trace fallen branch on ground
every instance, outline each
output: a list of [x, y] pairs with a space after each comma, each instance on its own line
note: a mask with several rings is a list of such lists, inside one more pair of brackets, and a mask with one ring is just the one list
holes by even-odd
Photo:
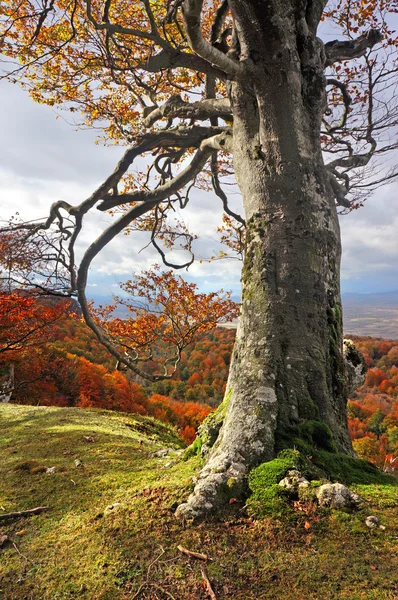
[[193, 552], [179, 545], [178, 547], [177, 547], [180, 552], [188, 556], [199, 559], [199, 560], [203, 560], [205, 561], [210, 560], [208, 556], [205, 554]]
[[12, 519], [16, 519], [22, 517], [26, 517], [38, 514], [45, 511], [50, 509], [50, 507], [48, 506], [44, 506], [42, 507], [38, 507], [31, 509], [22, 511], [3, 514], [0, 514], [0, 520]]
[[200, 566], [202, 577], [206, 583], [206, 587], [208, 594], [211, 599], [212, 600], [217, 600], [216, 596], [212, 588], [211, 584], [209, 580], [206, 572], [205, 567], [202, 563]]

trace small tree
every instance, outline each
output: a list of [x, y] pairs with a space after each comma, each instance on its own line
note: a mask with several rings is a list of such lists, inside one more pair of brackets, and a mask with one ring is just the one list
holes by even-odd
[[[105, 138], [130, 144], [116, 168], [88, 199], [74, 206], [62, 201], [54, 203], [45, 221], [24, 226], [31, 237], [52, 228], [61, 261], [68, 261], [72, 292], [77, 292], [86, 321], [101, 339], [103, 333], [91, 316], [85, 293], [88, 271], [93, 261], [115, 236], [127, 229], [149, 230], [151, 240], [167, 264], [171, 264], [159, 240], [167, 245], [180, 243], [189, 256], [179, 267], [192, 263], [192, 237], [182, 225], [172, 230], [168, 216], [174, 205], [185, 208], [193, 185], [212, 186], [226, 213], [246, 228], [242, 282], [242, 308], [225, 401], [228, 405], [224, 422], [192, 497], [180, 510], [181, 515], [198, 515], [216, 507], [227, 482], [239, 484], [252, 466], [269, 459], [296, 436], [305, 421], [319, 420], [327, 424], [340, 451], [352, 452], [346, 421], [347, 382], [343, 355], [339, 271], [341, 247], [337, 213], [359, 207], [367, 193], [396, 175], [395, 169], [380, 169], [372, 179], [371, 167], [397, 146], [391, 134], [397, 124], [397, 105], [394, 96], [396, 42], [388, 25], [389, 14], [397, 12], [396, 2], [385, 0], [337, 0], [329, 5], [323, 0], [184, 0], [125, 2], [118, 0], [54, 0], [50, 2], [2, 0], [3, 51], [23, 63], [7, 76], [20, 76], [35, 100], [81, 112], [87, 125], [103, 126]], [[93, 210], [118, 212], [116, 219], [89, 247], [75, 270], [75, 247], [84, 222]], [[222, 184], [233, 172], [242, 195], [245, 217], [232, 213]], [[342, 39], [323, 44], [318, 34], [323, 19], [336, 27]], [[128, 173], [135, 159], [153, 155], [147, 173]], [[119, 352], [119, 362], [134, 368], [128, 357]], [[238, 493], [231, 484], [230, 494]]]

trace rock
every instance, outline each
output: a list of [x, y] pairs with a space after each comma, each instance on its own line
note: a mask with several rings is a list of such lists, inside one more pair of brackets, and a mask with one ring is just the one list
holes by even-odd
[[55, 474], [56, 472], [56, 467], [48, 467], [50, 468], [46, 468], [46, 474], [51, 475]]
[[201, 451], [201, 456], [204, 457], [207, 455], [210, 450], [210, 446], [207, 444], [202, 444]]
[[286, 475], [286, 477], [279, 482], [279, 486], [280, 486], [288, 490], [296, 491], [300, 488], [306, 488], [310, 486], [310, 482], [304, 477], [302, 475], [299, 471], [295, 470], [289, 470]]
[[346, 378], [347, 390], [349, 395], [365, 382], [366, 366], [364, 357], [360, 351], [356, 347], [353, 341], [349, 339], [344, 339], [343, 344], [343, 354], [346, 372], [345, 376]]
[[375, 528], [379, 526], [379, 519], [375, 516], [368, 516], [365, 521], [366, 526], [371, 529]]
[[163, 458], [167, 457], [171, 455], [175, 455], [177, 451], [171, 448], [163, 448], [159, 450], [151, 453], [150, 456], [153, 457], [159, 458]]
[[76, 459], [75, 458], [74, 463], [76, 467], [81, 467], [83, 464], [81, 460], [80, 459]]
[[116, 502], [112, 504], [107, 506], [104, 511], [104, 516], [106, 516], [110, 514], [118, 511], [122, 505], [122, 503], [118, 502]]
[[316, 495], [320, 507], [328, 507], [336, 509], [352, 509], [357, 508], [360, 504], [364, 502], [360, 496], [354, 493], [342, 484], [338, 483], [333, 484], [329, 483], [321, 485], [317, 490]]

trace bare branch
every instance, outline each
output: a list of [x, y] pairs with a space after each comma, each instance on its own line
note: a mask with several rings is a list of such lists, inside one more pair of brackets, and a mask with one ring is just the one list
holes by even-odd
[[153, 190], [141, 190], [131, 193], [120, 194], [103, 201], [97, 208], [101, 211], [106, 211], [117, 206], [129, 203], [147, 203], [160, 202], [171, 196], [190, 182], [202, 169], [207, 161], [213, 150], [208, 149], [204, 150], [199, 150], [187, 168], [182, 171], [173, 179]]
[[170, 47], [167, 51], [163, 50], [157, 54], [151, 56], [141, 64], [137, 65], [137, 68], [152, 73], [157, 73], [167, 69], [182, 68], [186, 68], [205, 74], [212, 74], [222, 80], [225, 80], [225, 73], [214, 66], [199, 56], [180, 51]]
[[215, 46], [219, 40], [222, 30], [223, 25], [227, 16], [229, 8], [228, 0], [222, 0], [221, 4], [215, 12], [212, 24], [211, 31], [210, 42]]
[[225, 213], [239, 222], [244, 226], [246, 226], [246, 222], [239, 214], [235, 213], [229, 208], [227, 196], [222, 188], [219, 180], [218, 171], [218, 165], [217, 161], [216, 156], [213, 155], [211, 163], [212, 181], [213, 188], [217, 196], [221, 199]]
[[191, 48], [201, 57], [231, 77], [236, 77], [244, 75], [246, 71], [243, 64], [227, 56], [204, 39], [201, 30], [201, 15], [203, 4], [203, 0], [185, 0], [183, 4], [183, 16], [189, 43]]
[[[137, 203], [104, 231], [87, 249], [81, 261], [78, 271], [76, 280], [78, 297], [86, 323], [93, 331], [99, 340], [121, 364], [125, 365], [137, 374], [153, 381], [163, 379], [167, 375], [149, 375], [138, 368], [133, 359], [118, 351], [114, 344], [97, 324], [90, 311], [85, 292], [86, 288], [89, 268], [92, 262], [98, 254], [109, 242], [132, 222], [147, 213], [172, 194], [186, 185], [201, 170], [211, 154], [218, 150], [231, 148], [232, 136], [230, 131], [223, 132], [202, 141], [199, 149], [188, 167], [181, 172], [173, 179], [153, 190], [144, 190], [131, 194], [124, 194], [117, 196], [119, 203], [133, 202]], [[113, 173], [121, 171], [120, 164], [124, 165], [126, 161], [126, 154]], [[88, 200], [80, 206], [86, 210], [88, 201], [91, 205], [95, 193]], [[102, 203], [102, 209], [108, 209], [110, 204]], [[132, 155], [136, 155], [137, 148], [129, 150]], [[144, 141], [138, 148], [148, 148]], [[106, 189], [103, 184], [99, 189]], [[167, 139], [168, 132], [165, 133]]]
[[229, 99], [225, 98], [219, 99], [209, 99], [193, 103], [185, 102], [180, 95], [173, 95], [160, 107], [149, 107], [144, 110], [144, 114], [147, 114], [144, 123], [146, 127], [150, 127], [158, 120], [164, 118], [186, 118], [198, 120], [207, 120], [213, 117], [218, 117], [232, 122], [232, 113]]
[[136, 37], [158, 42], [159, 42], [158, 36], [151, 31], [151, 32], [134, 29], [115, 24], [110, 23], [108, 20], [104, 22], [100, 23], [94, 18], [92, 11], [92, 7], [91, 0], [85, 0], [86, 4], [87, 12], [87, 17], [97, 31], [106, 30], [112, 33], [117, 33], [125, 35], [130, 35]]
[[351, 208], [351, 203], [346, 197], [348, 190], [342, 187], [337, 180], [336, 174], [329, 170], [329, 178], [337, 204], [346, 208]]
[[362, 57], [366, 54], [367, 50], [371, 48], [382, 40], [382, 35], [379, 29], [372, 29], [355, 40], [343, 41], [336, 40], [326, 43], [324, 47], [326, 58], [325, 67], [329, 66], [336, 62], [344, 61]]
[[0, 514], [0, 520], [8, 520], [17, 519], [23, 517], [28, 517], [30, 516], [39, 514], [50, 509], [50, 507], [48, 506], [43, 506], [41, 507], [37, 507], [32, 509], [9, 513]]
[[336, 87], [340, 90], [342, 95], [344, 106], [343, 113], [339, 122], [335, 125], [331, 126], [324, 120], [327, 130], [329, 134], [339, 129], [343, 128], [346, 124], [350, 106], [352, 101], [347, 89], [346, 85], [342, 82], [338, 80], [334, 79], [327, 79], [326, 84]]

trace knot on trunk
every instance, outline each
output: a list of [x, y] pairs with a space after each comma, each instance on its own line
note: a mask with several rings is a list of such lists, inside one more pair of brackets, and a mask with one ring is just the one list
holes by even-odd
[[345, 339], [343, 342], [343, 352], [345, 367], [345, 375], [346, 387], [348, 396], [352, 394], [356, 389], [364, 383], [366, 371], [367, 370], [364, 357], [360, 351], [356, 347], [353, 341], [349, 339]]

